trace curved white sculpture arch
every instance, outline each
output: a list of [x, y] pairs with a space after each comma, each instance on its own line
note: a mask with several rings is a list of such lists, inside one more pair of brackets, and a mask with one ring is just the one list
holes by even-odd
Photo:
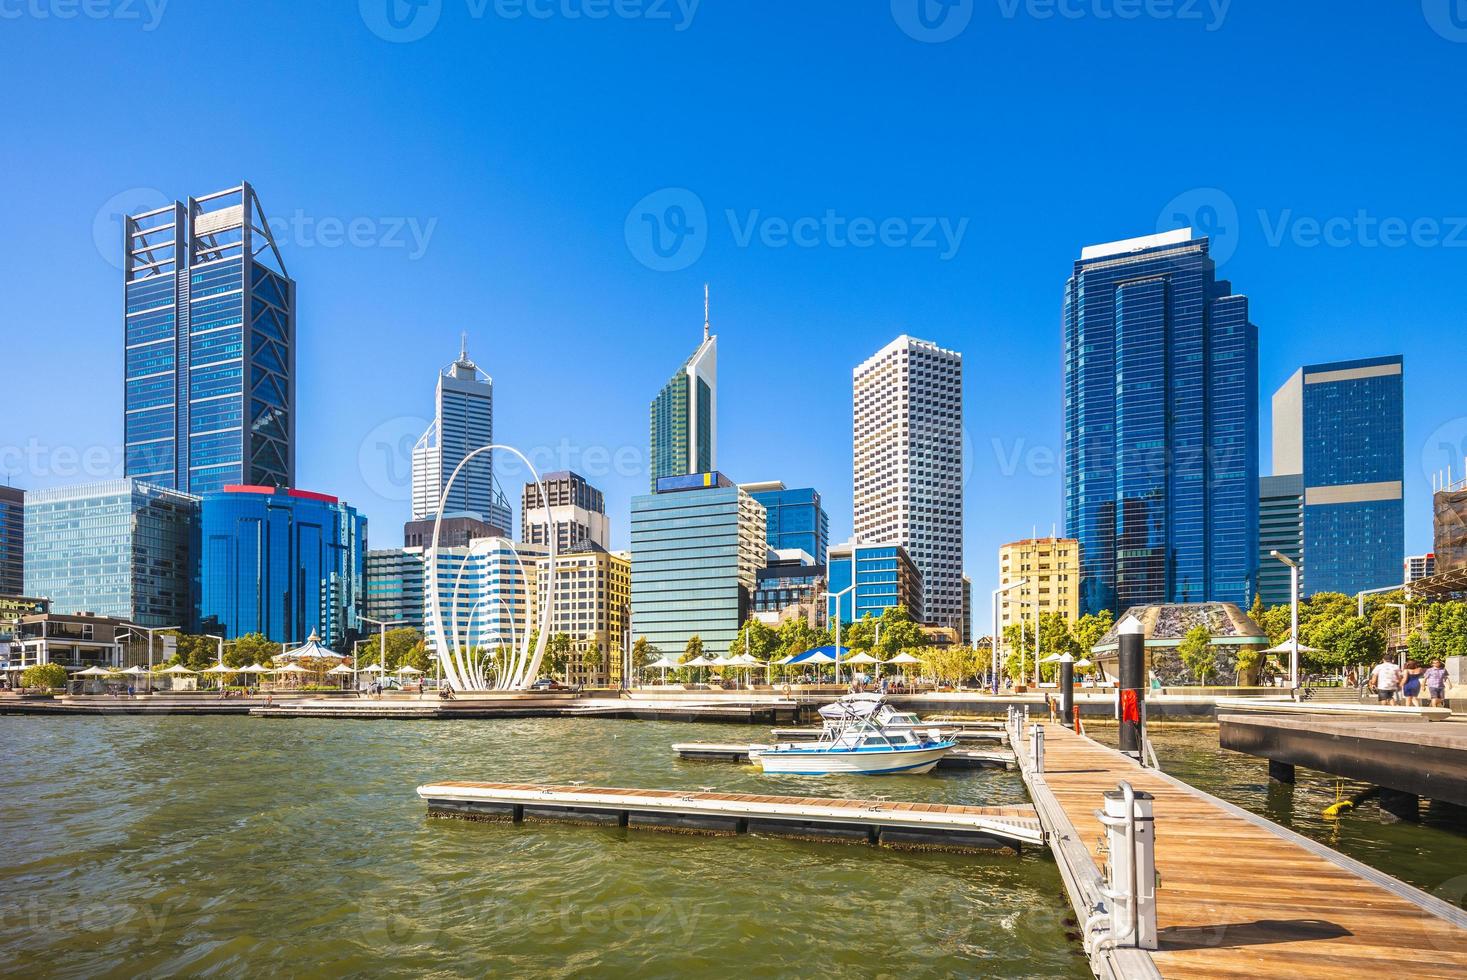
[[[428, 583], [427, 627], [433, 631], [436, 654], [447, 682], [459, 691], [524, 690], [536, 679], [548, 641], [553, 607], [558, 550], [548, 496], [533, 463], [515, 447], [491, 443], [466, 454], [453, 471], [439, 498], [432, 539], [425, 566]], [[448, 640], [442, 615], [438, 573], [438, 556], [441, 525], [449, 494], [465, 465], [479, 455], [497, 450], [512, 452], [525, 464], [539, 490], [551, 531], [549, 535], [549, 576], [537, 641], [532, 652], [529, 641], [533, 631], [527, 629], [520, 644], [511, 641], [513, 653], [508, 663], [495, 673], [492, 685], [484, 673], [482, 661], [474, 656], [472, 648], [460, 645], [458, 634], [458, 606], [463, 576], [468, 561], [461, 565], [453, 585], [452, 647]], [[528, 590], [534, 587], [517, 550], [514, 555], [526, 587], [527, 604], [532, 600]], [[477, 607], [470, 612], [471, 625]]]

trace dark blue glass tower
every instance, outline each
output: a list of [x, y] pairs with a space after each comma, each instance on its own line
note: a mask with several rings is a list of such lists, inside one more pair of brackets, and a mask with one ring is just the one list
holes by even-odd
[[823, 508], [819, 492], [812, 488], [789, 489], [779, 482], [758, 484], [741, 485], [767, 512], [767, 540], [770, 547], [776, 549], [797, 549], [808, 553], [817, 565], [825, 565], [829, 541], [829, 519]]
[[252, 187], [244, 185], [126, 218], [124, 250], [125, 331], [125, 474], [159, 486], [197, 494], [232, 484], [291, 486], [294, 475], [295, 284], [287, 274]]
[[1064, 305], [1064, 504], [1067, 533], [1082, 546], [1081, 606], [1084, 613], [1108, 609], [1118, 613], [1133, 605], [1216, 600], [1250, 604], [1256, 586], [1258, 533], [1257, 330], [1249, 320], [1248, 301], [1216, 276], [1208, 239], [1184, 230], [1085, 248], [1067, 284]]
[[1276, 474], [1302, 474], [1303, 510], [1303, 593], [1338, 592], [1349, 594], [1401, 583], [1405, 548], [1403, 488], [1404, 454], [1403, 360], [1399, 355], [1304, 366], [1273, 397], [1274, 467]]

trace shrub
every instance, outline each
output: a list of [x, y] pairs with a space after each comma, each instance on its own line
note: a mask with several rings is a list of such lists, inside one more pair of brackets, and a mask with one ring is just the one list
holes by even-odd
[[22, 673], [21, 680], [22, 686], [28, 688], [60, 688], [66, 685], [68, 674], [64, 667], [55, 663], [32, 666], [28, 668]]

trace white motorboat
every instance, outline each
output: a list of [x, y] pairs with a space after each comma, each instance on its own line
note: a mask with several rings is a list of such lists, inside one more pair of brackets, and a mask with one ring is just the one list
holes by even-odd
[[796, 775], [857, 774], [920, 774], [930, 772], [940, 759], [952, 751], [956, 743], [936, 731], [922, 732], [905, 727], [887, 728], [880, 723], [881, 709], [887, 707], [877, 695], [853, 695], [819, 709], [825, 726], [820, 737], [816, 742], [778, 744], [759, 752], [757, 760], [765, 773]]

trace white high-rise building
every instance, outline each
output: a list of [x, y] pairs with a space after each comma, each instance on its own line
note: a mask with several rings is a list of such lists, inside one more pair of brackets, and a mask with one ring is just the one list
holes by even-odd
[[[412, 513], [415, 520], [436, 516], [443, 489], [459, 465], [470, 452], [493, 442], [493, 380], [467, 357], [466, 342], [457, 360], [440, 372], [436, 391], [434, 420], [414, 447], [412, 458]], [[471, 460], [460, 473], [447, 500], [446, 513], [471, 514], [509, 534], [513, 529], [512, 511], [503, 493], [494, 485], [492, 452], [487, 452]]]
[[962, 354], [903, 334], [861, 364], [853, 371], [853, 494], [855, 539], [865, 543], [902, 543], [922, 575], [923, 619], [927, 624], [960, 630], [963, 607], [963, 507]]

